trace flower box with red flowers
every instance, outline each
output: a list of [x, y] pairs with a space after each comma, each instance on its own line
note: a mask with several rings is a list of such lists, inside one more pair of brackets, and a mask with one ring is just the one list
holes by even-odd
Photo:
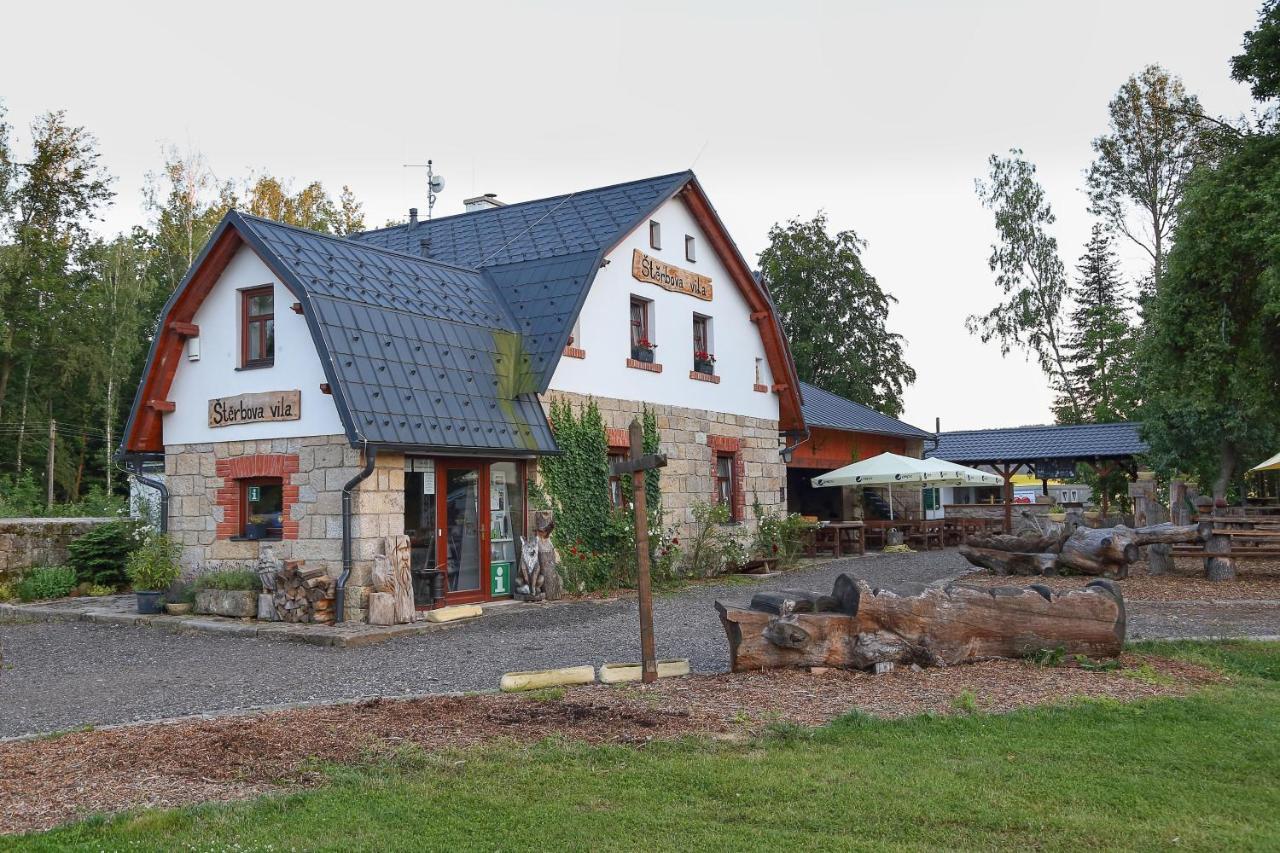
[[653, 363], [656, 346], [646, 338], [641, 338], [633, 343], [631, 350], [633, 359], [645, 363]]
[[708, 375], [714, 375], [716, 357], [708, 351], [694, 351], [694, 370], [696, 372]]

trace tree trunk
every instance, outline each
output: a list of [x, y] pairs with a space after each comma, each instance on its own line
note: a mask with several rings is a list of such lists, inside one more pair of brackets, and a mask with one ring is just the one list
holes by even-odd
[[[1198, 525], [1177, 526], [1163, 523], [1135, 529], [1122, 526], [1111, 528], [1076, 527], [1070, 535], [1058, 541], [1031, 532], [1018, 536], [989, 536], [973, 537], [959, 551], [969, 562], [1000, 574], [1065, 574], [1072, 573], [1122, 578], [1127, 576], [1129, 565], [1138, 559], [1141, 545], [1170, 544], [1201, 541], [1208, 533]], [[1013, 550], [1021, 545], [1024, 550]]]
[[1237, 459], [1236, 448], [1232, 441], [1224, 439], [1220, 446], [1220, 464], [1219, 471], [1213, 483], [1213, 497], [1216, 502], [1225, 500], [1228, 488], [1234, 476]]
[[960, 547], [959, 551], [970, 563], [990, 570], [999, 575], [1015, 575], [1024, 576], [1057, 574], [1056, 565], [1058, 556], [1054, 553], [1019, 553], [1003, 550], [976, 547], [967, 544]]
[[[1042, 586], [988, 590], [957, 584], [900, 595], [890, 590], [874, 589], [864, 581], [841, 574], [831, 596], [795, 593], [796, 605], [808, 598], [813, 609], [805, 612], [773, 600], [742, 608], [715, 603], [729, 642], [732, 671], [747, 671], [791, 667], [826, 666], [863, 669], [887, 662], [942, 666], [983, 659], [1025, 657], [1041, 650], [1061, 648], [1067, 653], [1110, 658], [1120, 654], [1125, 634], [1125, 609], [1120, 593], [1109, 581], [1093, 581], [1086, 589], [1057, 594]], [[834, 610], [822, 609], [818, 602], [835, 601]]]

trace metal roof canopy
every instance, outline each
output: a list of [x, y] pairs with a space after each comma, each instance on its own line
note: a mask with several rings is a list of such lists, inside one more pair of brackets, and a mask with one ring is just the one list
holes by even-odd
[[926, 451], [926, 457], [936, 456], [970, 465], [1033, 467], [1042, 462], [1129, 462], [1126, 468], [1136, 469], [1136, 457], [1146, 453], [1149, 448], [1140, 435], [1140, 424], [1136, 422], [1120, 422], [1107, 424], [1050, 425], [947, 432], [939, 434], [936, 447]]

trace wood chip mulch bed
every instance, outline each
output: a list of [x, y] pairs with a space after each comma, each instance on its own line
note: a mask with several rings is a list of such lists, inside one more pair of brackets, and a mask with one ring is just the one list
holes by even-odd
[[[588, 742], [637, 744], [691, 734], [743, 738], [779, 721], [816, 726], [855, 709], [883, 717], [959, 713], [956, 697], [970, 691], [983, 712], [997, 712], [1088, 697], [1128, 701], [1160, 696], [1178, 696], [1223, 678], [1213, 671], [1184, 662], [1126, 654], [1120, 671], [1089, 671], [1070, 665], [1050, 668], [1019, 661], [992, 661], [944, 669], [900, 670], [881, 676], [833, 670], [817, 673], [790, 671], [668, 679], [653, 685], [587, 686], [568, 689], [562, 697], [491, 694], [383, 700], [69, 733], [48, 738], [0, 743], [0, 834], [38, 831], [88, 814], [231, 800], [321, 784], [326, 778], [315, 762], [361, 763], [389, 756], [410, 744], [432, 751], [463, 748], [504, 738], [526, 743], [554, 735]], [[1141, 666], [1145, 679], [1125, 674]]]
[[[1192, 601], [1233, 600], [1280, 601], [1280, 563], [1268, 561], [1242, 561], [1238, 564], [1237, 579], [1233, 581], [1211, 582], [1204, 578], [1202, 560], [1176, 558], [1174, 573], [1160, 576], [1147, 575], [1145, 562], [1132, 565], [1129, 578], [1116, 581], [1126, 601]], [[987, 587], [1010, 586], [1021, 587], [1033, 583], [1042, 583], [1055, 590], [1081, 589], [1094, 578], [1079, 576], [1052, 577], [998, 576], [986, 570], [977, 570], [958, 579], [961, 583]]]

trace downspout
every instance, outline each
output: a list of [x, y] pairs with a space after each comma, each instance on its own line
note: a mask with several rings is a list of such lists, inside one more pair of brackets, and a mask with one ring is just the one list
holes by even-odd
[[343, 486], [341, 502], [342, 520], [342, 571], [337, 581], [335, 607], [335, 623], [344, 622], [345, 602], [345, 587], [353, 568], [352, 543], [352, 494], [354, 489], [372, 474], [375, 468], [377, 453], [376, 447], [365, 444], [365, 467]]
[[168, 503], [169, 493], [165, 483], [142, 474], [141, 460], [133, 456], [131, 474], [138, 483], [156, 490], [160, 497], [159, 513], [160, 517], [159, 524], [161, 534], [168, 532]]

